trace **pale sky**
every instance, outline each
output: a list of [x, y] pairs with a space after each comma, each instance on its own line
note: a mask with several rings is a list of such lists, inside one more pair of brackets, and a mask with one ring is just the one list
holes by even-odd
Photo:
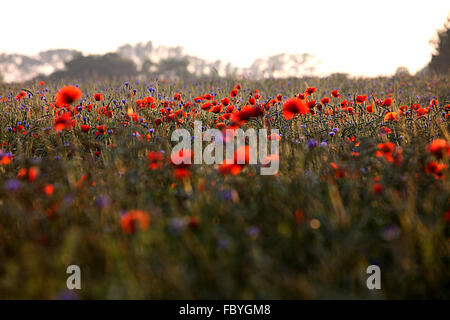
[[75, 1], [37, 0], [24, 1], [2, 0], [0, 4], [0, 52], [34, 54], [41, 50], [63, 48], [77, 49], [85, 53], [104, 53], [126, 43], [134, 44], [151, 40], [154, 45], [183, 46], [185, 53], [213, 61], [217, 59], [242, 67], [250, 66], [254, 59], [280, 53], [310, 53], [323, 62], [318, 69], [321, 73], [342, 72], [369, 76], [394, 73], [398, 66], [407, 66], [413, 73], [428, 64], [432, 47], [428, 42], [435, 34], [436, 29], [442, 28], [450, 11], [450, 1], [442, 0], [387, 0], [361, 1], [343, 0], [310, 0], [306, 1], [286, 0], [261, 1], [238, 0], [217, 1], [189, 0], [182, 1], [168, 0], [152, 1], [120, 0], [79, 0]]

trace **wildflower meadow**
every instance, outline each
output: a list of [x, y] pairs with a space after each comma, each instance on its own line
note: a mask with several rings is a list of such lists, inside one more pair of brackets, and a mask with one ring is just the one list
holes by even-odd
[[[450, 106], [449, 75], [401, 76], [353, 79], [343, 76], [255, 80], [240, 78], [217, 78], [166, 80], [33, 81], [0, 86], [0, 299], [355, 299], [450, 298], [449, 247], [450, 225], [450, 186], [448, 176], [450, 146], [449, 125]], [[232, 138], [235, 131], [253, 129], [267, 132], [267, 154], [262, 161], [251, 162], [248, 139], [229, 157], [218, 163], [196, 163], [191, 161], [199, 152], [194, 147], [194, 121], [201, 122], [200, 133], [216, 128], [223, 136], [213, 140], [217, 146]], [[181, 128], [192, 135], [192, 148], [184, 148], [174, 153], [173, 133]], [[71, 265], [79, 266], [81, 273], [81, 290], [68, 290], [66, 268]], [[381, 273], [381, 287], [371, 291], [367, 286], [367, 267], [377, 265]], [[261, 175], [261, 169], [275, 162], [277, 171]], [[271, 153], [270, 142], [279, 144], [277, 152]]]

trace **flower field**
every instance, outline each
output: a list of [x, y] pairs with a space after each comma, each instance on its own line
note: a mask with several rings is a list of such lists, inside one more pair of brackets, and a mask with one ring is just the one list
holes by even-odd
[[[449, 127], [450, 103], [449, 76], [404, 76], [388, 78], [352, 79], [344, 77], [251, 80], [245, 79], [164, 80], [152, 81], [31, 82], [20, 85], [0, 85], [0, 298], [68, 299], [325, 299], [450, 298], [450, 238]], [[276, 175], [260, 175], [261, 164], [235, 163], [176, 165], [171, 157], [173, 131], [182, 127], [192, 132], [194, 120], [201, 121], [204, 128], [230, 129], [249, 128], [274, 130], [269, 139], [279, 141], [280, 153], [269, 158], [280, 163]], [[68, 290], [66, 267], [77, 264], [81, 270], [81, 290]], [[366, 285], [368, 265], [378, 265], [381, 271], [381, 290], [369, 290]]]

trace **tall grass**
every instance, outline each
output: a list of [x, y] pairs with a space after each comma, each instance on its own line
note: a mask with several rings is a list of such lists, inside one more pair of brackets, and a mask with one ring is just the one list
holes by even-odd
[[[441, 77], [408, 77], [363, 79], [321, 78], [252, 81], [231, 79], [132, 82], [127, 85], [120, 81], [55, 83], [0, 86], [0, 149], [13, 155], [11, 162], [0, 166], [0, 298], [79, 298], [83, 299], [138, 298], [232, 298], [236, 299], [383, 298], [449, 298], [449, 181], [445, 170], [440, 178], [425, 171], [431, 161], [448, 165], [448, 156], [438, 160], [427, 148], [432, 139], [441, 138], [448, 140], [449, 75]], [[244, 127], [267, 128], [267, 118], [272, 118], [271, 127], [281, 130], [280, 169], [276, 176], [260, 176], [258, 166], [248, 166], [238, 175], [222, 176], [213, 165], [192, 165], [190, 178], [178, 180], [173, 176], [174, 168], [168, 161], [171, 148], [170, 134], [177, 127], [192, 129], [193, 117], [183, 117], [183, 123], [167, 122], [156, 126], [165, 99], [174, 110], [187, 101], [194, 103], [184, 111], [197, 110], [196, 120], [202, 120], [205, 127], [215, 127], [214, 121], [220, 115], [201, 110], [201, 103], [195, 103], [194, 98], [207, 93], [217, 93], [216, 100], [227, 97], [238, 81], [243, 85], [233, 105], [243, 107], [255, 88], [259, 90], [262, 104], [281, 93], [284, 98], [261, 117], [251, 120]], [[331, 115], [324, 114], [327, 108], [286, 121], [282, 114], [283, 101], [302, 92], [311, 85], [319, 89], [312, 97], [318, 102], [336, 88], [343, 97], [331, 99], [338, 110]], [[67, 84], [78, 84], [84, 97], [72, 106], [73, 111], [80, 105], [73, 128], [57, 133], [54, 127], [55, 112], [54, 97], [58, 89]], [[149, 228], [127, 234], [121, 227], [121, 217], [132, 209], [149, 213]], [[376, 156], [378, 144], [390, 141], [403, 150], [403, 160], [398, 164]], [[80, 265], [83, 289], [70, 291], [66, 287], [66, 267], [72, 264]], [[368, 290], [366, 269], [371, 263], [381, 267], [382, 290]], [[165, 151], [161, 169], [149, 169], [147, 152]], [[353, 105], [353, 116], [337, 104], [344, 100], [352, 101], [361, 94], [368, 95], [368, 102]], [[396, 121], [384, 122], [384, 115], [407, 104], [410, 112]], [[138, 108], [135, 101], [147, 96], [154, 96], [156, 108]], [[440, 102], [419, 118], [411, 107], [414, 103], [428, 109], [432, 98]], [[377, 99], [384, 99], [392, 95], [394, 103], [388, 108], [376, 104]], [[112, 118], [98, 112], [104, 105], [113, 108]], [[30, 93], [18, 101], [15, 96], [25, 88]], [[102, 93], [105, 100], [97, 102], [92, 98], [95, 93]], [[107, 133], [96, 135], [98, 125], [105, 125]], [[29, 168], [37, 170], [37, 177], [30, 182]], [[183, 92], [182, 101], [171, 102], [177, 92]], [[91, 127], [90, 132], [82, 132], [79, 126], [84, 123]], [[379, 133], [382, 126], [392, 130], [389, 134]], [[368, 104], [375, 105], [373, 114], [366, 111]], [[55, 186], [53, 193], [44, 188], [49, 185]], [[133, 120], [133, 113], [144, 120]], [[336, 127], [335, 136], [328, 134]], [[85, 107], [93, 104], [92, 112]]]

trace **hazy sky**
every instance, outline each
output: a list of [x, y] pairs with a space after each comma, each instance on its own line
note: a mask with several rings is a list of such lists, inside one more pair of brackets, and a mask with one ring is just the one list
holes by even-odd
[[181, 1], [89, 0], [66, 1], [38, 0], [22, 1], [2, 0], [0, 4], [0, 52], [34, 54], [41, 50], [61, 48], [73, 48], [88, 53], [101, 53], [114, 50], [122, 44], [152, 41], [156, 45], [183, 46], [185, 53], [198, 56], [211, 61], [218, 59], [240, 66], [249, 66], [254, 59], [280, 53], [310, 53], [322, 61], [319, 71], [325, 73], [341, 71], [361, 75], [392, 74], [399, 65], [405, 66], [414, 72], [426, 65], [430, 58], [431, 46], [428, 41], [435, 35], [435, 30], [442, 27], [450, 10], [450, 0], [416, 0], [336, 1], [316, 0], [300, 1], [290, 0], [254, 1], [244, 0], [210, 1], [190, 0]]

